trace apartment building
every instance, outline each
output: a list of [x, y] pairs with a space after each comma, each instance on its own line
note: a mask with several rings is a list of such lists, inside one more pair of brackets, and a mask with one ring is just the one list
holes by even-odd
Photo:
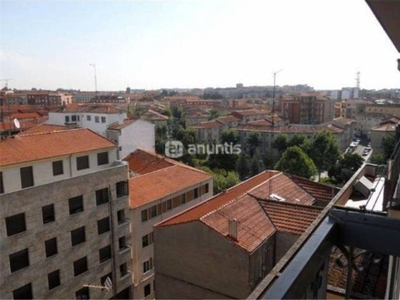
[[312, 93], [298, 93], [291, 95], [285, 95], [280, 97], [279, 100], [280, 114], [284, 119], [288, 119], [290, 124], [318, 124], [331, 121], [334, 117], [334, 102], [330, 100], [324, 95], [320, 93], [314, 92]]
[[167, 125], [168, 117], [157, 112], [151, 109], [149, 109], [149, 110], [141, 115], [140, 116], [141, 119], [149, 122], [156, 125], [156, 126]]
[[366, 136], [370, 139], [370, 129], [379, 125], [383, 122], [391, 119], [394, 120], [400, 121], [400, 117], [397, 117], [393, 115], [388, 115], [377, 113], [365, 113], [363, 114], [357, 115], [354, 120], [355, 120], [355, 133], [359, 135]]
[[389, 120], [385, 122], [383, 122], [379, 125], [370, 129], [371, 147], [373, 148], [374, 154], [382, 154], [384, 150], [383, 146], [382, 145], [382, 140], [385, 136], [390, 135], [395, 135], [396, 133], [396, 127], [399, 123], [399, 121], [391, 120], [393, 121]]
[[249, 122], [258, 120], [263, 119], [269, 116], [271, 112], [267, 111], [260, 110], [254, 109], [247, 109], [249, 110], [244, 110], [232, 111], [231, 115], [239, 119], [240, 119], [240, 124], [245, 124]]
[[398, 104], [389, 104], [381, 105], [375, 104], [373, 105], [367, 105], [365, 110], [367, 113], [384, 114], [389, 114], [394, 115], [398, 117], [400, 117], [400, 105]]
[[27, 104], [32, 105], [40, 105], [55, 106], [68, 105], [72, 103], [72, 95], [64, 93], [52, 92], [30, 92], [28, 93], [27, 94]]
[[[88, 129], [60, 130], [52, 130], [47, 126], [35, 129], [34, 133], [20, 134], [0, 142], [0, 223], [1, 258], [0, 263], [0, 297], [6, 299], [63, 299], [86, 299], [130, 298], [132, 281], [130, 271], [131, 261], [129, 219], [128, 173], [127, 164], [117, 160], [117, 147], [110, 141]], [[108, 276], [112, 282], [112, 289], [107, 292], [93, 286], [103, 286]]]
[[155, 275], [157, 287], [155, 297], [163, 299], [245, 299], [259, 283], [320, 214], [338, 190], [305, 179], [275, 171], [265, 171], [229, 189], [194, 207], [155, 225], [154, 234], [155, 260], [156, 266]]
[[153, 225], [202, 202], [211, 197], [213, 192], [213, 180], [212, 175], [153, 153], [141, 150], [137, 150], [126, 158], [133, 176], [129, 179], [130, 199], [130, 211], [132, 242], [132, 258], [133, 294], [135, 299], [154, 299], [155, 295], [154, 271], [156, 267], [153, 246], [154, 240]]
[[349, 100], [344, 100], [335, 102], [335, 116], [336, 118], [341, 117], [351, 119], [355, 119], [357, 115], [363, 114], [367, 111], [366, 107], [371, 104], [371, 102], [364, 100], [356, 99], [353, 99]]

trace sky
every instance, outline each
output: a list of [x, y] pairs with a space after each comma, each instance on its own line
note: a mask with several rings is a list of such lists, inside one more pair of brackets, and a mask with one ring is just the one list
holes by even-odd
[[[98, 91], [110, 90], [177, 88], [233, 87], [239, 82], [247, 86], [273, 85], [273, 73], [280, 70], [276, 77], [276, 85], [308, 84], [316, 89], [338, 89], [356, 85], [356, 73], [360, 71], [360, 86], [367, 89], [400, 88], [400, 73], [397, 69], [399, 54], [364, 0], [249, 0], [113, 1], [26, 1], [22, 0], [12, 1], [0, 0], [0, 79], [13, 79], [8, 82], [9, 88], [24, 89], [38, 88], [45, 89], [69, 88], [91, 91], [95, 89], [95, 72], [96, 70]], [[0, 86], [4, 86], [4, 81], [0, 81]]]

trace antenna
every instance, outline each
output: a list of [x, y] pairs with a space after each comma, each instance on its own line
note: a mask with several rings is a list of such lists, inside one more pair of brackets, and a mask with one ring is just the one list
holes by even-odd
[[356, 74], [356, 86], [360, 91], [360, 72], [359, 70]]
[[284, 69], [282, 69], [273, 73], [274, 77], [273, 94], [272, 112], [272, 129], [274, 129], [274, 114], [275, 98], [276, 82], [276, 75]]
[[0, 81], [5, 81], [5, 88], [8, 89], [8, 81], [14, 80], [12, 79], [0, 79]]
[[90, 64], [90, 67], [91, 65], [94, 69], [94, 73], [95, 87], [95, 95], [97, 98], [97, 79], [96, 68], [96, 64]]
[[19, 129], [20, 128], [20, 124], [19, 120], [15, 118], [13, 121], [15, 128]]

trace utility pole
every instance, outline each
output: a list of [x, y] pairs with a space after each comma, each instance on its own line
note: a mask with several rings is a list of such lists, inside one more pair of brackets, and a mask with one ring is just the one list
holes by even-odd
[[274, 127], [274, 114], [275, 100], [276, 84], [276, 75], [284, 69], [282, 69], [278, 71], [273, 73], [274, 77], [273, 94], [272, 112], [272, 130]]
[[94, 73], [95, 87], [95, 96], [97, 99], [97, 79], [96, 68], [96, 64], [90, 64], [90, 67], [91, 65], [94, 69]]

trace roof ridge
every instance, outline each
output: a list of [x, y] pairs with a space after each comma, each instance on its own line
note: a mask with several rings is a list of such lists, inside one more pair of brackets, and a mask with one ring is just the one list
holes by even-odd
[[243, 194], [222, 205], [211, 211], [200, 217], [199, 220], [201, 220], [214, 213], [220, 210], [234, 202], [238, 200], [245, 195], [247, 195], [245, 194], [247, 193]]
[[296, 203], [283, 201], [279, 201], [267, 199], [259, 199], [259, 201], [257, 197], [257, 200], [260, 202], [265, 202], [272, 203], [280, 205], [285, 205], [298, 207], [307, 208], [307, 209], [309, 208], [315, 210], [322, 211], [323, 209], [323, 208], [315, 206], [309, 205], [305, 205], [300, 203]]
[[[48, 134], [59, 133], [67, 132], [72, 131], [83, 130], [88, 128], [78, 127], [80, 128], [63, 129], [51, 131], [38, 132], [30, 133], [23, 134], [23, 133], [18, 135], [20, 138], [21, 136], [24, 137], [35, 136]], [[37, 126], [42, 125], [44, 124], [38, 124], [39, 125]], [[44, 125], [48, 125], [49, 124], [45, 124]], [[52, 124], [55, 126], [57, 125]], [[88, 130], [90, 130], [89, 128]]]

